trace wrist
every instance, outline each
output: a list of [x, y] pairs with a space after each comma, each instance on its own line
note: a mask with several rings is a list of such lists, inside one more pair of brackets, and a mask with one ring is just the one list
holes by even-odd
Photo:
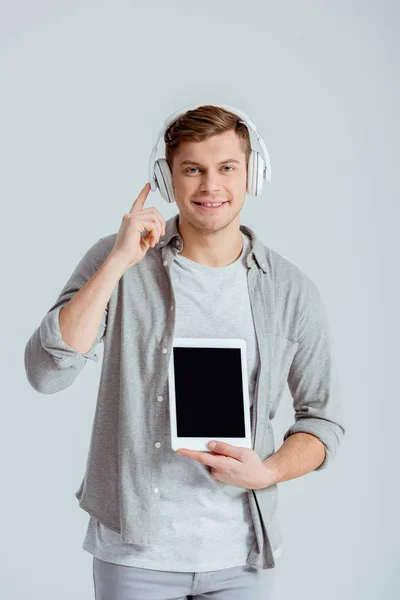
[[106, 259], [102, 265], [111, 270], [116, 272], [121, 275], [125, 273], [125, 272], [129, 267], [129, 265], [125, 259], [121, 256], [112, 252], [111, 252]]
[[268, 457], [267, 459], [263, 461], [264, 470], [263, 483], [262, 488], [264, 488], [277, 484], [279, 479], [277, 475], [276, 470], [273, 465], [271, 460]]

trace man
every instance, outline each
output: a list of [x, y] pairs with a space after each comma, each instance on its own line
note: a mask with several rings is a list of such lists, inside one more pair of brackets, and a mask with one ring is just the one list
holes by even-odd
[[[93, 554], [94, 587], [99, 600], [153, 599], [161, 600], [211, 597], [215, 600], [273, 598], [274, 568], [282, 547], [277, 514], [277, 484], [330, 465], [344, 432], [332, 345], [325, 311], [315, 284], [291, 262], [263, 245], [253, 230], [240, 224], [240, 212], [246, 197], [250, 143], [247, 129], [239, 123], [237, 116], [221, 108], [206, 106], [189, 112], [174, 123], [165, 134], [166, 152], [179, 214], [166, 222], [155, 208], [143, 208], [150, 189], [147, 183], [122, 221], [119, 232], [100, 239], [83, 257], [54, 304], [28, 342], [25, 353], [26, 372], [31, 385], [41, 393], [56, 393], [73, 383], [89, 358], [97, 362], [96, 345], [104, 341], [104, 358], [86, 473], [76, 496], [90, 517], [83, 548]], [[220, 443], [208, 453], [171, 449], [168, 403], [167, 369], [173, 337], [237, 337], [246, 339], [253, 450]], [[296, 421], [285, 435], [283, 445], [275, 452], [271, 423], [287, 380], [293, 397]], [[207, 377], [207, 364], [199, 365], [199, 377]]]

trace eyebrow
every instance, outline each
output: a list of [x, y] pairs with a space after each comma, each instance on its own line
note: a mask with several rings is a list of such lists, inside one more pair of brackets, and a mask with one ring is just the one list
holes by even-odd
[[[218, 162], [219, 165], [227, 163], [235, 163], [240, 164], [240, 161], [236, 159], [232, 158], [231, 158]], [[201, 163], [191, 160], [188, 159], [183, 161], [180, 164], [180, 166], [188, 164], [199, 165], [197, 166], [202, 166]]]

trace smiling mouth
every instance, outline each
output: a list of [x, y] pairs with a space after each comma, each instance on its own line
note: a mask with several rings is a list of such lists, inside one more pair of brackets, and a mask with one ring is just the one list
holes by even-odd
[[219, 214], [219, 213], [224, 211], [225, 205], [229, 203], [229, 201], [225, 201], [213, 206], [211, 204], [211, 206], [201, 202], [194, 202], [198, 209], [205, 214]]
[[208, 202], [195, 202], [194, 200], [194, 203], [198, 205], [202, 205], [206, 206], [210, 204], [213, 205], [221, 205], [226, 203], [229, 201], [224, 201], [212, 203]]

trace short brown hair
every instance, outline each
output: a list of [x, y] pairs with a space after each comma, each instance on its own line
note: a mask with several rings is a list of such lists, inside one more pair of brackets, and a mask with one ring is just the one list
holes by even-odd
[[181, 141], [203, 141], [214, 135], [220, 134], [233, 129], [242, 143], [242, 147], [246, 157], [246, 171], [251, 150], [251, 145], [249, 132], [245, 124], [239, 122], [240, 118], [235, 114], [222, 108], [211, 105], [204, 105], [195, 109], [189, 110], [173, 122], [167, 129], [164, 134], [165, 150], [165, 156], [172, 172], [173, 158]]

